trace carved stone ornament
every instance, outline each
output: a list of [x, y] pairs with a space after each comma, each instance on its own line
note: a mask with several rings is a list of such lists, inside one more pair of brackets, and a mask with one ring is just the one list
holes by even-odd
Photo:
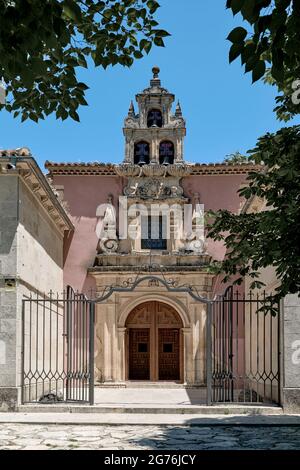
[[132, 197], [137, 197], [143, 199], [159, 199], [178, 198], [183, 196], [183, 189], [180, 185], [178, 179], [172, 178], [151, 178], [146, 177], [142, 178], [130, 178], [127, 186], [124, 191], [125, 196]]
[[102, 239], [101, 239], [99, 243], [99, 247], [102, 253], [106, 253], [108, 254], [117, 252], [119, 247], [119, 243], [117, 239], [113, 239], [106, 238]]
[[124, 122], [124, 126], [125, 128], [129, 128], [136, 129], [140, 127], [139, 122], [139, 118], [127, 117]]
[[116, 172], [119, 176], [126, 177], [137, 176], [139, 175], [141, 171], [141, 167], [137, 166], [139, 165], [129, 164], [124, 164], [122, 165], [116, 165], [115, 168]]
[[162, 165], [156, 164], [150, 164], [148, 165], [143, 165], [142, 170], [144, 175], [150, 177], [155, 177], [164, 176], [166, 173], [166, 167]]
[[192, 167], [186, 164], [179, 164], [177, 165], [170, 165], [167, 167], [167, 171], [170, 176], [178, 177], [180, 178], [186, 176], [187, 176], [191, 173], [192, 169]]
[[102, 236], [99, 242], [99, 251], [103, 253], [116, 253], [119, 247], [119, 242], [118, 240], [116, 227], [117, 223], [115, 210], [112, 204], [113, 203], [113, 199], [112, 195], [109, 195], [107, 201], [107, 205], [102, 223], [102, 227], [101, 232]]

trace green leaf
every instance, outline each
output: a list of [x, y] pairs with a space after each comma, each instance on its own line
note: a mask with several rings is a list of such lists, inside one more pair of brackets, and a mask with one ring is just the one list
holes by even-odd
[[231, 31], [227, 38], [230, 42], [235, 43], [243, 43], [247, 35], [247, 31], [242, 27], [237, 27]]
[[154, 40], [154, 44], [160, 47], [165, 47], [165, 45], [163, 39], [159, 37], [155, 37]]
[[241, 9], [244, 3], [244, 0], [232, 0], [229, 2], [227, 2], [227, 8], [231, 8], [234, 15], [238, 13]]
[[264, 75], [266, 71], [266, 66], [265, 61], [261, 60], [259, 60], [255, 65], [252, 72], [252, 83], [253, 83], [257, 81], [264, 76]]
[[144, 39], [140, 41], [140, 48], [141, 50], [145, 50], [145, 51], [148, 55], [152, 47], [152, 42], [148, 40]]
[[77, 23], [80, 23], [82, 19], [82, 13], [80, 8], [74, 0], [64, 0], [63, 5], [63, 10], [66, 16], [67, 16], [71, 19]]
[[80, 122], [80, 119], [78, 114], [75, 110], [71, 110], [69, 113], [71, 118], [77, 122]]
[[171, 34], [164, 30], [152, 30], [152, 33], [155, 32], [155, 36], [158, 37], [166, 37], [171, 36]]
[[134, 53], [134, 57], [137, 59], [143, 58], [143, 54], [139, 51], [135, 51]]
[[148, 0], [147, 2], [147, 6], [149, 9], [151, 14], [155, 13], [155, 12], [159, 7], [160, 6], [157, 1], [153, 0]]
[[244, 45], [242, 44], [233, 44], [230, 49], [229, 56], [229, 61], [230, 63], [236, 59], [241, 53], [243, 51]]

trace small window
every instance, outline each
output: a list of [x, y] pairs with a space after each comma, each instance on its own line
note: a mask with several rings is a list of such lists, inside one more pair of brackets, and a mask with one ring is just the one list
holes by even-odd
[[134, 147], [134, 164], [139, 165], [149, 164], [150, 160], [150, 148], [149, 143], [148, 143], [144, 141], [139, 141], [141, 142], [136, 143]]
[[166, 353], [172, 353], [173, 351], [173, 344], [171, 343], [164, 343], [163, 346], [163, 352]]
[[166, 217], [160, 216], [148, 216], [141, 218], [141, 233], [142, 231], [141, 247], [142, 249], [167, 250], [166, 227]]
[[148, 114], [147, 123], [148, 128], [153, 127], [159, 127], [161, 128], [163, 124], [162, 114], [160, 110], [156, 109], [152, 109]]
[[141, 353], [147, 353], [148, 351], [148, 343], [138, 343], [138, 352]]
[[159, 158], [160, 164], [166, 165], [173, 164], [174, 162], [174, 146], [173, 142], [169, 141], [164, 141], [160, 143], [159, 154]]

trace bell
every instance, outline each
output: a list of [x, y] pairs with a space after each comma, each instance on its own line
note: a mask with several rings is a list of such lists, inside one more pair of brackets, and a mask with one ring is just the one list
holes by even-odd
[[162, 160], [162, 165], [169, 165], [173, 162], [171, 162], [171, 158], [170, 155], [165, 155], [163, 161]]
[[140, 155], [138, 163], [138, 165], [144, 165], [148, 163], [146, 159], [146, 155], [145, 154], [141, 154], [143, 155]]

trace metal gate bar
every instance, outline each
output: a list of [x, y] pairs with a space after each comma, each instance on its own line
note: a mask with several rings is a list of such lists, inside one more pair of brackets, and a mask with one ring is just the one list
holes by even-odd
[[[23, 300], [22, 319], [22, 403], [52, 403], [57, 402], [94, 403], [94, 335], [95, 305], [103, 303], [115, 292], [131, 293], [141, 282], [155, 280], [165, 286], [168, 292], [187, 293], [195, 300], [207, 305], [206, 345], [207, 404], [224, 402], [231, 403], [279, 403], [279, 305], [276, 310], [264, 293], [262, 295], [249, 293], [247, 297], [229, 286], [224, 295], [212, 300], [205, 299], [199, 295], [197, 289], [191, 286], [178, 286], [172, 281], [149, 274], [129, 281], [122, 286], [112, 286], [105, 288], [101, 296], [94, 300], [89, 300], [82, 294], [75, 293], [69, 286], [62, 297], [50, 295], [31, 297]], [[261, 312], [263, 306], [268, 308]]]
[[267, 297], [265, 293], [257, 294], [250, 292], [247, 297], [238, 291], [234, 292], [232, 286], [225, 291], [224, 296], [218, 296], [212, 304], [211, 311], [211, 325], [207, 325], [212, 339], [211, 352], [212, 369], [211, 374], [211, 394], [213, 403], [224, 402], [237, 403], [279, 403], [279, 306]]
[[76, 293], [69, 286], [62, 296], [54, 295], [50, 292], [49, 296], [43, 296], [37, 295], [23, 300], [22, 309], [22, 403], [46, 403], [69, 402], [88, 403], [93, 404], [94, 394], [94, 306], [84, 295]]

